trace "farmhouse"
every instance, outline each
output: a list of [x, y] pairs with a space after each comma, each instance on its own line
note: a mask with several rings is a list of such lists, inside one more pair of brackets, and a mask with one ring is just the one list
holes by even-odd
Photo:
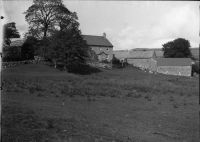
[[152, 63], [151, 61], [151, 68], [149, 68], [153, 71], [155, 71], [159, 73], [174, 75], [187, 76], [191, 76], [192, 72], [192, 60], [189, 58], [154, 58]]
[[113, 46], [110, 42], [106, 37], [106, 35], [104, 32], [102, 36], [86, 35], [82, 35], [83, 39], [86, 40], [87, 45], [95, 52], [98, 57], [99, 62], [100, 61], [102, 61], [106, 60], [110, 62], [112, 60], [113, 56]]

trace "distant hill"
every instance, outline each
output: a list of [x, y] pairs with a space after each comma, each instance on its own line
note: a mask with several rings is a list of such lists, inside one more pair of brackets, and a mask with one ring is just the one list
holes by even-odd
[[[162, 48], [150, 48], [152, 49], [146, 48], [133, 48], [135, 49], [125, 50], [114, 50], [113, 52], [116, 56], [117, 57], [122, 58], [126, 58], [128, 56], [129, 52], [138, 51], [136, 52], [141, 51], [154, 51], [152, 50], [156, 51], [156, 55], [159, 57], [163, 56], [163, 53]], [[199, 49], [198, 47], [196, 48], [191, 48], [191, 52], [194, 57], [198, 60], [199, 60]]]
[[199, 60], [199, 48], [191, 48], [192, 55], [197, 59]]

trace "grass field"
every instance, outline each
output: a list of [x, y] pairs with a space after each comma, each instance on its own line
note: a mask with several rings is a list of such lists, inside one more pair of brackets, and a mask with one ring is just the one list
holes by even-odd
[[171, 76], [156, 74], [149, 74], [132, 67], [123, 69], [103, 70], [101, 72], [88, 75], [77, 75], [59, 71], [44, 65], [22, 65], [17, 67], [4, 70], [2, 73], [3, 77], [2, 79], [3, 87], [2, 96], [2, 138], [3, 142], [40, 142], [44, 141], [53, 142], [143, 142], [199, 142], [199, 122], [198, 111], [199, 79], [197, 78]]

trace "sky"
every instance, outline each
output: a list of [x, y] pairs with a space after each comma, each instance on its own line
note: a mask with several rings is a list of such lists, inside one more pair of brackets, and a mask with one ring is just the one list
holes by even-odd
[[[82, 34], [91, 35], [102, 35], [104, 31], [108, 39], [114, 46], [114, 50], [124, 50], [136, 48], [161, 48], [164, 43], [171, 41], [177, 38], [184, 38], [190, 41], [191, 47], [198, 47], [200, 39], [199, 34], [200, 25], [199, 24], [200, 20], [199, 9], [200, 2], [196, 1], [127, 1], [67, 1], [63, 0], [63, 2], [68, 9], [73, 12], [77, 12], [78, 17]], [[22, 38], [24, 33], [28, 31], [28, 25], [25, 19], [25, 15], [22, 13], [27, 10], [30, 5], [32, 4], [32, 0], [24, 1], [26, 0], [18, 0], [14, 1], [9, 0], [5, 0], [2, 4], [0, 1], [0, 12], [6, 17], [2, 22], [1, 20], [0, 26], [4, 23], [11, 22], [15, 22], [16, 26], [20, 33]]]

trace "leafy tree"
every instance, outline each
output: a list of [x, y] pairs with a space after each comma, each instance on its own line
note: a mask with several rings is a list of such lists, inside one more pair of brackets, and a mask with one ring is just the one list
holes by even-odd
[[85, 41], [83, 40], [79, 30], [75, 27], [67, 31], [59, 31], [55, 32], [51, 38], [50, 37], [50, 42], [49, 49], [47, 54], [47, 58], [52, 59], [56, 69], [58, 63], [62, 63], [65, 69], [69, 69], [67, 70], [69, 71], [73, 70], [76, 65], [76, 67], [78, 66], [85, 63], [88, 56], [88, 51], [89, 49]]
[[51, 32], [58, 28], [62, 20], [67, 20], [65, 21], [69, 20], [67, 19], [71, 13], [62, 3], [62, 0], [33, 0], [33, 5], [31, 5], [25, 13], [25, 18], [29, 25], [29, 30], [28, 34], [29, 34], [38, 38], [45, 38], [51, 34]]
[[167, 58], [185, 58], [192, 57], [192, 55], [190, 49], [190, 45], [189, 41], [183, 38], [178, 38], [172, 41], [170, 41], [162, 45], [163, 46], [162, 50], [164, 51], [164, 57]]
[[38, 41], [35, 37], [29, 36], [31, 37], [27, 37], [26, 41], [24, 43], [21, 48], [21, 53], [23, 61], [24, 60], [34, 59], [34, 55], [36, 50], [37, 50]]
[[10, 45], [10, 41], [11, 43], [10, 38], [20, 38], [20, 36], [18, 30], [16, 28], [16, 23], [14, 22], [10, 22], [12, 23], [8, 23], [4, 25], [4, 42], [5, 44]]

